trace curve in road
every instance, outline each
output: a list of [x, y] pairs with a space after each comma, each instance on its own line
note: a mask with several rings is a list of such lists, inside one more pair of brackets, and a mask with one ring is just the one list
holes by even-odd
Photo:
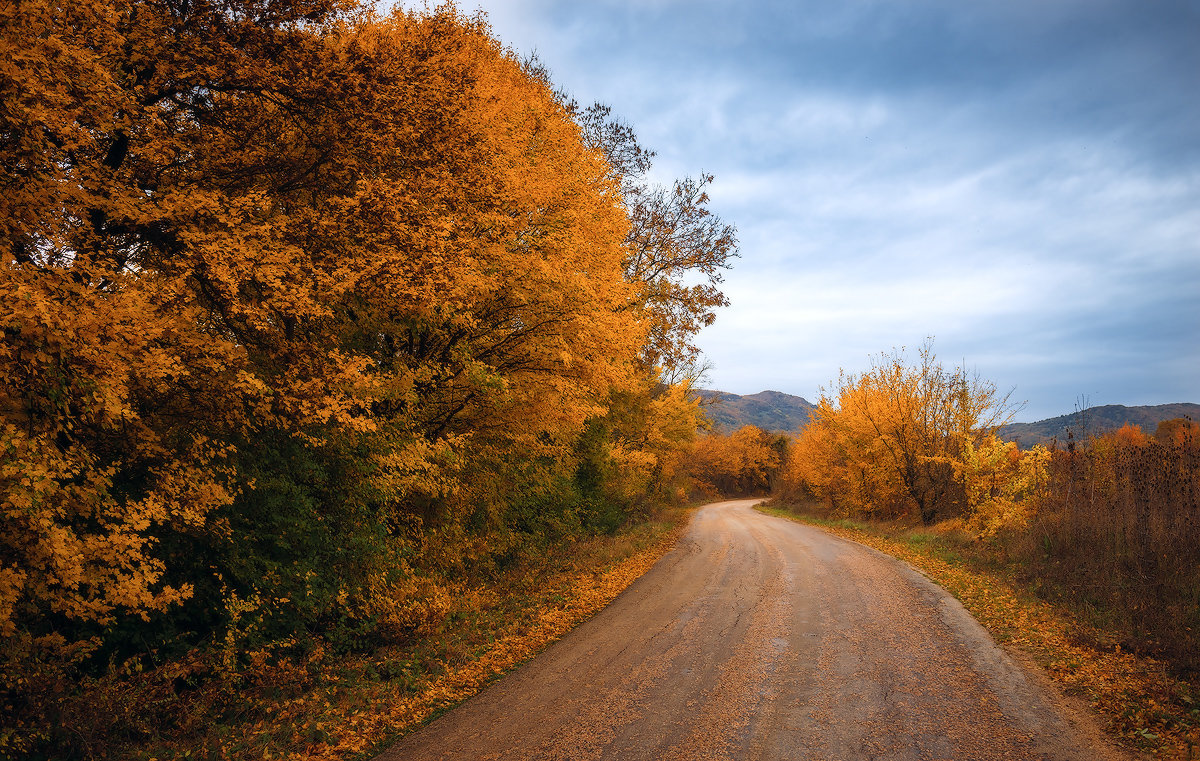
[[713, 504], [699, 509], [681, 543], [603, 611], [531, 661], [469, 701], [389, 748], [378, 761], [517, 759], [571, 760], [838, 759], [1095, 759], [1115, 756], [1088, 726], [1060, 710], [1055, 697], [1006, 655], [955, 599], [900, 561], [811, 527], [753, 511], [754, 499]]

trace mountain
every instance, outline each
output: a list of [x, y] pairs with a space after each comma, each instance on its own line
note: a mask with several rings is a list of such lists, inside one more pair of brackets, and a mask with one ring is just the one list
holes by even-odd
[[1187, 416], [1194, 420], [1200, 420], [1200, 404], [1183, 403], [1149, 406], [1139, 406], [1107, 405], [1089, 408], [1083, 411], [1031, 423], [1013, 423], [1000, 428], [998, 434], [1003, 439], [1014, 441], [1023, 449], [1055, 439], [1062, 443], [1066, 443], [1068, 431], [1077, 439], [1118, 429], [1126, 424], [1139, 425], [1146, 434], [1153, 434], [1160, 421]]
[[[1055, 439], [1065, 444], [1069, 430], [1077, 439], [1118, 429], [1127, 424], [1139, 425], [1147, 434], [1153, 434], [1159, 422], [1184, 416], [1200, 421], [1200, 404], [1176, 403], [1151, 406], [1106, 405], [1089, 408], [1083, 411], [1029, 423], [1014, 423], [1001, 427], [997, 433], [1002, 439], [1014, 441], [1023, 449]], [[804, 398], [770, 390], [743, 396], [716, 390], [699, 390], [703, 408], [715, 431], [727, 434], [745, 425], [753, 425], [771, 432], [794, 433], [807, 424], [815, 406]]]
[[815, 406], [803, 398], [771, 390], [744, 396], [713, 390], [699, 390], [703, 409], [717, 432], [729, 433], [745, 425], [754, 425], [767, 431], [792, 433], [806, 425]]

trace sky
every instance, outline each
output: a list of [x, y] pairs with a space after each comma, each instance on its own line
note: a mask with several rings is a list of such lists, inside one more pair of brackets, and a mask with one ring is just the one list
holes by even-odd
[[460, 6], [487, 12], [495, 35], [522, 55], [535, 51], [556, 82], [582, 104], [605, 102], [658, 154], [652, 176], [662, 183], [704, 171], [716, 175], [710, 209], [738, 229], [741, 253], [723, 282], [731, 303], [697, 339], [711, 365], [706, 386], [742, 395], [772, 388], [814, 400], [839, 374], [869, 369], [872, 357], [934, 337], [934, 350], [947, 366], [964, 364], [1024, 405], [1015, 420], [1030, 421], [1071, 412], [1079, 405], [1200, 402], [1200, 0], [587, 0], [482, 0]]

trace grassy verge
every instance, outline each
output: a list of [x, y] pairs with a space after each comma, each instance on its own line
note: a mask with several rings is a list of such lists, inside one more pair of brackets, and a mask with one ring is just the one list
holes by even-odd
[[1105, 730], [1121, 744], [1162, 758], [1189, 759], [1200, 758], [1200, 679], [1174, 676], [1164, 662], [1122, 650], [1117, 635], [1099, 628], [1083, 612], [1050, 603], [1038, 596], [1017, 565], [1010, 563], [986, 543], [977, 541], [950, 526], [917, 528], [890, 522], [864, 522], [825, 517], [819, 507], [767, 505], [759, 508], [769, 514], [806, 522], [906, 561], [955, 596], [985, 626], [997, 641], [1022, 651], [1034, 659], [1065, 692], [1085, 698], [1096, 711]]
[[530, 658], [608, 604], [669, 550], [686, 522], [688, 510], [676, 510], [612, 536], [601, 536], [573, 542], [540, 559], [538, 564], [515, 568], [492, 586], [463, 589], [452, 616], [441, 629], [406, 646], [383, 649], [367, 655], [338, 655], [317, 651], [305, 661], [272, 666], [237, 685], [219, 685], [209, 692], [198, 690], [172, 732], [164, 732], [129, 757], [144, 760], [166, 758], [256, 759], [368, 759], [399, 737], [481, 690], [496, 678]]

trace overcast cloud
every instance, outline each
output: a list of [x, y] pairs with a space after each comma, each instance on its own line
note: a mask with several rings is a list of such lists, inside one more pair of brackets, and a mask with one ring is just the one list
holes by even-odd
[[725, 278], [732, 304], [699, 339], [713, 366], [708, 385], [738, 394], [774, 389], [814, 399], [840, 369], [862, 370], [873, 354], [935, 336], [938, 355], [948, 363], [964, 362], [1029, 404], [1018, 419], [1031, 420], [1069, 412], [1081, 398], [1095, 405], [1200, 401], [1200, 4], [1194, 0], [1025, 0], [809, 0], [726, 2], [686, 0], [482, 0], [497, 36], [523, 54], [535, 50], [558, 82], [582, 103], [604, 101], [636, 128], [643, 143], [659, 152], [654, 175], [663, 181], [704, 170], [716, 174], [712, 208], [739, 229], [742, 256]]

